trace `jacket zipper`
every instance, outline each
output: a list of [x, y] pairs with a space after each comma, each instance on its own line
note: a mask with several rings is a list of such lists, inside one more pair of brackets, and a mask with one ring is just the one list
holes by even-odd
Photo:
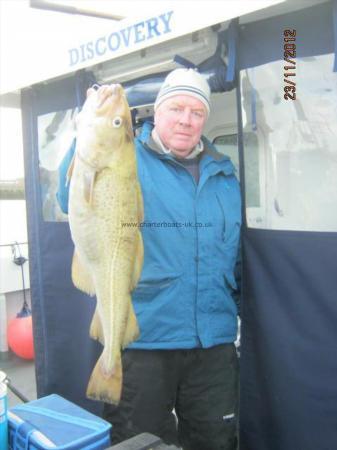
[[215, 193], [216, 198], [222, 213], [223, 217], [224, 226], [223, 229], [223, 241], [225, 241], [226, 225], [226, 217], [224, 209], [220, 199], [217, 193]]

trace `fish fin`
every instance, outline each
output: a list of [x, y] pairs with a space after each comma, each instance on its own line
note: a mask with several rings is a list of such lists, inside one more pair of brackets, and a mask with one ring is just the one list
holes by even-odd
[[139, 223], [142, 223], [144, 219], [144, 209], [142, 193], [141, 188], [139, 182], [137, 185], [137, 201], [138, 215], [138, 219]]
[[97, 340], [103, 345], [104, 345], [104, 335], [100, 318], [96, 307], [91, 323], [89, 333], [91, 338]]
[[110, 375], [105, 375], [103, 369], [103, 358], [102, 354], [95, 366], [90, 378], [87, 389], [86, 393], [87, 397], [94, 400], [103, 401], [103, 402], [118, 405], [121, 396], [122, 386], [122, 368], [121, 357], [116, 358], [116, 363], [114, 367], [114, 372]]
[[135, 253], [133, 271], [131, 278], [131, 283], [130, 290], [132, 291], [136, 286], [140, 277], [142, 269], [143, 264], [144, 252], [143, 242], [141, 233], [137, 229], [137, 239], [135, 249]]
[[137, 319], [130, 299], [130, 304], [129, 313], [128, 315], [126, 327], [122, 344], [122, 348], [124, 348], [128, 345], [136, 340], [139, 336], [139, 329]]
[[84, 196], [86, 201], [91, 205], [92, 203], [94, 186], [95, 182], [96, 175], [96, 171], [92, 170], [93, 171], [86, 171], [84, 174]]
[[69, 184], [73, 173], [75, 163], [76, 151], [73, 155], [69, 165], [68, 168], [66, 175], [66, 188]]
[[95, 288], [90, 274], [83, 266], [75, 250], [73, 257], [72, 264], [72, 279], [75, 286], [80, 290], [92, 296], [96, 295], [95, 294]]

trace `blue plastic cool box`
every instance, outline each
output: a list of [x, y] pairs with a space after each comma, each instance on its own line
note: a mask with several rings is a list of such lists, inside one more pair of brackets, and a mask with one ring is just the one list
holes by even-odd
[[25, 404], [15, 406], [8, 411], [9, 450], [16, 450], [103, 450], [110, 446], [110, 431], [111, 425], [99, 417], [92, 414], [80, 407], [56, 394], [53, 394]]

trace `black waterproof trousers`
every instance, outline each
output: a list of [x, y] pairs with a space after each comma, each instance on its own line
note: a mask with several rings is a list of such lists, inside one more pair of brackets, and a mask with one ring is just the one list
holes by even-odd
[[104, 410], [104, 418], [112, 424], [112, 443], [116, 444], [143, 432], [149, 432], [161, 438], [168, 444], [174, 444], [186, 450], [237, 450], [238, 363], [236, 351], [234, 344], [223, 344], [207, 349], [199, 348], [187, 350], [125, 350], [122, 356], [124, 377], [121, 402], [118, 407], [106, 404]]

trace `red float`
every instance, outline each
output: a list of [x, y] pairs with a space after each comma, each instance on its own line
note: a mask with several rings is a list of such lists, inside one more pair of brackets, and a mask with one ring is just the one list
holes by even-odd
[[8, 344], [11, 350], [18, 356], [24, 359], [30, 360], [35, 358], [33, 339], [32, 317], [31, 315], [27, 315], [22, 317], [17, 317], [13, 319], [9, 322], [7, 332]]

